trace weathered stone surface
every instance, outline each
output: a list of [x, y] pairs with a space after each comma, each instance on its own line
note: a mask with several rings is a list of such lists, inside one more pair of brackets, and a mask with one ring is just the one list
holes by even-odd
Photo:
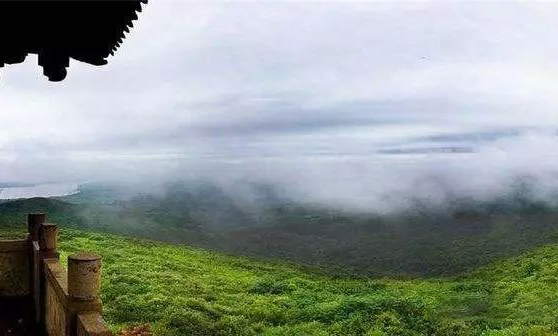
[[[59, 262], [59, 255], [56, 249], [57, 241], [57, 225], [41, 223], [45, 215], [30, 215], [31, 228], [35, 222], [39, 228], [39, 241], [30, 239], [10, 240], [0, 240], [0, 298], [25, 302], [29, 309], [24, 315], [30, 317], [35, 310], [35, 320], [25, 318], [31, 325], [39, 327], [43, 330], [27, 329], [34, 335], [42, 335], [46, 333], [50, 336], [107, 336], [112, 334], [101, 317], [102, 309], [102, 303], [99, 297], [100, 275], [102, 262], [100, 256], [84, 253], [69, 257], [69, 275]], [[2, 327], [10, 327], [3, 322], [7, 322], [5, 314], [0, 309], [0, 334], [4, 334]], [[16, 321], [20, 321], [17, 315]]]
[[99, 313], [94, 312], [90, 313], [83, 313], [78, 315], [77, 336], [108, 336], [112, 335], [111, 331], [107, 328], [106, 324]]
[[97, 298], [99, 293], [101, 281], [101, 274], [102, 262], [100, 256], [92, 254], [81, 253], [79, 254], [68, 256], [68, 290], [71, 297], [84, 300], [93, 300]]
[[28, 214], [28, 230], [29, 236], [31, 240], [38, 240], [38, 237], [39, 227], [41, 224], [46, 222], [46, 214], [42, 213], [36, 213], [32, 214]]
[[28, 241], [24, 239], [17, 239], [15, 240], [0, 240], [0, 252], [24, 252], [28, 250], [28, 245], [29, 247]]
[[50, 281], [47, 281], [46, 288], [46, 296], [45, 323], [47, 331], [49, 336], [66, 336], [66, 331], [67, 325], [65, 309], [62, 300], [60, 300], [59, 296], [53, 285]]
[[24, 240], [16, 240], [14, 241], [0, 241], [0, 296], [9, 297], [17, 297], [26, 296], [31, 293], [30, 282], [30, 274], [29, 253], [27, 249], [27, 242]]
[[39, 233], [39, 243], [41, 250], [54, 250], [57, 248], [58, 234], [58, 229], [56, 224], [52, 223], [45, 223], [40, 226]]

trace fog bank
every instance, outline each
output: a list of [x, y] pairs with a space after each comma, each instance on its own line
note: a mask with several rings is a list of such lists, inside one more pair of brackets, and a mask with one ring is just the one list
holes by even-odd
[[43, 183], [53, 181], [104, 181], [124, 183], [153, 192], [165, 181], [205, 179], [228, 187], [251, 182], [274, 184], [291, 199], [341, 208], [386, 212], [412, 207], [417, 199], [435, 205], [456, 197], [487, 199], [513, 192], [522, 181], [529, 181], [529, 198], [555, 202], [557, 164], [558, 101], [555, 92], [558, 69], [558, 6], [548, 3], [524, 3], [430, 2], [402, 3], [332, 1], [328, 2], [191, 2], [160, 0], [151, 2], [115, 57], [103, 68], [76, 63], [64, 83], [45, 82], [30, 56], [23, 65], [4, 67], [0, 101], [0, 182]]

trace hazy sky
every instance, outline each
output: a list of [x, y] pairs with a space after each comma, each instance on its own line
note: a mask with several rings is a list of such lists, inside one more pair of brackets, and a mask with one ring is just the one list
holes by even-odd
[[546, 3], [420, 1], [404, 3], [331, 1], [327, 3], [284, 1], [230, 2], [153, 0], [140, 15], [140, 19], [108, 66], [94, 67], [73, 61], [66, 81], [52, 84], [43, 77], [32, 54], [24, 64], [3, 68], [0, 92], [0, 181], [84, 181], [112, 178], [153, 179], [200, 176], [226, 180], [241, 178], [276, 181], [295, 189], [298, 195], [368, 206], [391, 202], [402, 193], [423, 193], [435, 200], [447, 193], [438, 185], [450, 184], [455, 192], [485, 195], [501, 193], [515, 176], [534, 175], [542, 189], [553, 187], [558, 166], [558, 36], [558, 6]]

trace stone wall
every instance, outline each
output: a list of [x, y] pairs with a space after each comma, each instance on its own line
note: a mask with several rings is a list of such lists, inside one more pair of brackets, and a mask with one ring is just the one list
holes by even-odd
[[[70, 276], [60, 264], [57, 259], [48, 259], [44, 260], [46, 277], [45, 324], [49, 336], [55, 336], [74, 335], [72, 331], [77, 330], [77, 334], [83, 336], [105, 336], [111, 334], [101, 316], [102, 304], [98, 296], [98, 286], [94, 287], [83, 286], [88, 284], [91, 278], [86, 270], [94, 269], [88, 265], [83, 263], [83, 259], [101, 261], [97, 256], [86, 254], [82, 254], [75, 256], [69, 256], [69, 268], [76, 267], [79, 271], [77, 276]], [[98, 273], [101, 268], [95, 268], [94, 276], [100, 279]]]
[[107, 336], [111, 335], [110, 331], [108, 330], [104, 321], [99, 313], [92, 312], [94, 313], [83, 313], [78, 315], [77, 336]]
[[56, 259], [49, 260], [45, 260], [46, 284], [45, 311], [45, 326], [49, 336], [65, 336], [68, 322], [66, 316], [67, 296], [67, 286], [64, 275], [64, 271]]
[[100, 256], [86, 253], [82, 253], [68, 257], [68, 273], [60, 264], [57, 250], [58, 230], [55, 224], [46, 223], [46, 218], [44, 214], [31, 214], [28, 218], [28, 239], [22, 240], [0, 241], [0, 297], [22, 297], [33, 298], [36, 324], [42, 327], [48, 336], [108, 336], [112, 335], [102, 317], [102, 304], [99, 297], [102, 262]]
[[4, 241], [0, 241], [0, 297], [22, 297], [29, 296], [31, 292], [30, 281], [29, 246], [28, 240], [6, 240]]

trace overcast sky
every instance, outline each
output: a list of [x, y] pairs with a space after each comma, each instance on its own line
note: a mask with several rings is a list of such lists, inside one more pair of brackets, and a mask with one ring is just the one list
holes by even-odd
[[298, 195], [367, 206], [384, 202], [397, 193], [424, 192], [433, 200], [447, 193], [432, 187], [432, 180], [448, 183], [458, 192], [483, 196], [501, 193], [515, 176], [535, 176], [543, 189], [553, 185], [558, 167], [558, 36], [558, 5], [543, 3], [421, 1], [404, 3], [331, 1], [326, 3], [285, 1], [230, 2], [153, 0], [140, 15], [140, 19], [109, 64], [100, 68], [72, 61], [66, 81], [51, 84], [41, 74], [33, 54], [22, 64], [3, 68], [0, 92], [0, 180], [26, 182], [57, 181], [87, 181], [103, 179], [157, 179], [207, 177], [222, 180], [242, 178], [275, 181], [295, 190]]

